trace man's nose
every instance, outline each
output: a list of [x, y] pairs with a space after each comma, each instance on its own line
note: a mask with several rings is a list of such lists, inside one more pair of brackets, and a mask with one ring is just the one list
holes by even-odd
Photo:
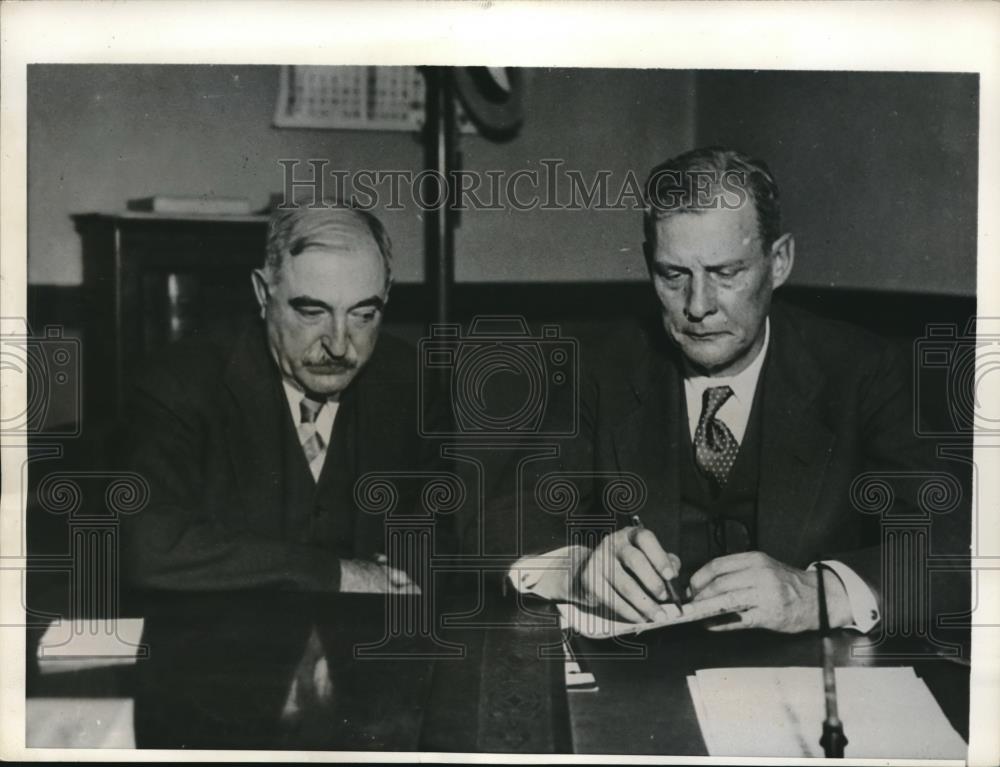
[[705, 275], [694, 274], [689, 282], [686, 299], [685, 314], [689, 320], [699, 321], [716, 311], [716, 300], [715, 289]]
[[329, 322], [324, 331], [321, 341], [325, 350], [330, 357], [339, 358], [344, 357], [347, 352], [348, 343], [346, 318], [339, 318], [334, 316], [330, 318]]

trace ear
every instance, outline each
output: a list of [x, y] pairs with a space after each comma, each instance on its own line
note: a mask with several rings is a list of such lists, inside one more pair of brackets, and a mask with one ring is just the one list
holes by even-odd
[[260, 311], [260, 315], [262, 319], [266, 317], [266, 307], [269, 293], [268, 280], [264, 269], [257, 269], [252, 272], [252, 279], [253, 287]]
[[787, 233], [776, 239], [771, 248], [771, 265], [772, 289], [780, 286], [786, 281], [792, 270], [794, 264], [795, 250], [794, 238], [792, 234]]

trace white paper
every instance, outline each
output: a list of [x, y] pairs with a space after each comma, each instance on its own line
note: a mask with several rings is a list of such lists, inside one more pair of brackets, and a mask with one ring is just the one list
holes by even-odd
[[133, 700], [123, 698], [28, 698], [25, 703], [25, 745], [30, 748], [135, 748], [133, 720]]
[[[784, 668], [736, 668], [701, 670], [687, 680], [704, 740], [711, 756], [800, 757], [823, 757], [820, 740], [825, 712], [821, 669], [817, 667], [792, 667]], [[965, 759], [968, 747], [948, 721], [924, 682], [909, 667], [847, 667], [836, 669], [839, 714], [848, 740], [844, 755], [849, 758]]]
[[633, 634], [639, 634], [652, 629], [692, 622], [723, 614], [724, 610], [703, 608], [702, 603], [693, 602], [683, 606], [683, 614], [674, 603], [660, 605], [668, 616], [665, 620], [643, 623], [635, 623], [607, 618], [570, 603], [558, 603], [562, 628], [591, 639], [602, 639]]
[[61, 620], [50, 625], [39, 642], [38, 651], [39, 668], [43, 673], [68, 671], [112, 665], [135, 663], [144, 623], [142, 618], [120, 619], [110, 621], [98, 620]]

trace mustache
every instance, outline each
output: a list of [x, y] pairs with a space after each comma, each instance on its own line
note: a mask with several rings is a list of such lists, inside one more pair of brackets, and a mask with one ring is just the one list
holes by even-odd
[[351, 361], [344, 359], [335, 359], [326, 358], [318, 360], [304, 360], [302, 364], [305, 368], [318, 369], [331, 372], [348, 372], [356, 368], [357, 364]]

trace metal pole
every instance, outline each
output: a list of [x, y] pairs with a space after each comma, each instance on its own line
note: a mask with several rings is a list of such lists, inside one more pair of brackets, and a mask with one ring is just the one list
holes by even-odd
[[423, 200], [437, 203], [425, 211], [426, 283], [432, 290], [435, 307], [434, 321], [438, 323], [448, 322], [451, 317], [451, 296], [454, 279], [454, 214], [452, 210], [449, 178], [455, 155], [455, 130], [454, 91], [450, 67], [430, 67], [427, 71], [427, 85], [425, 146], [426, 150], [425, 163], [427, 169], [433, 172], [423, 196]]

